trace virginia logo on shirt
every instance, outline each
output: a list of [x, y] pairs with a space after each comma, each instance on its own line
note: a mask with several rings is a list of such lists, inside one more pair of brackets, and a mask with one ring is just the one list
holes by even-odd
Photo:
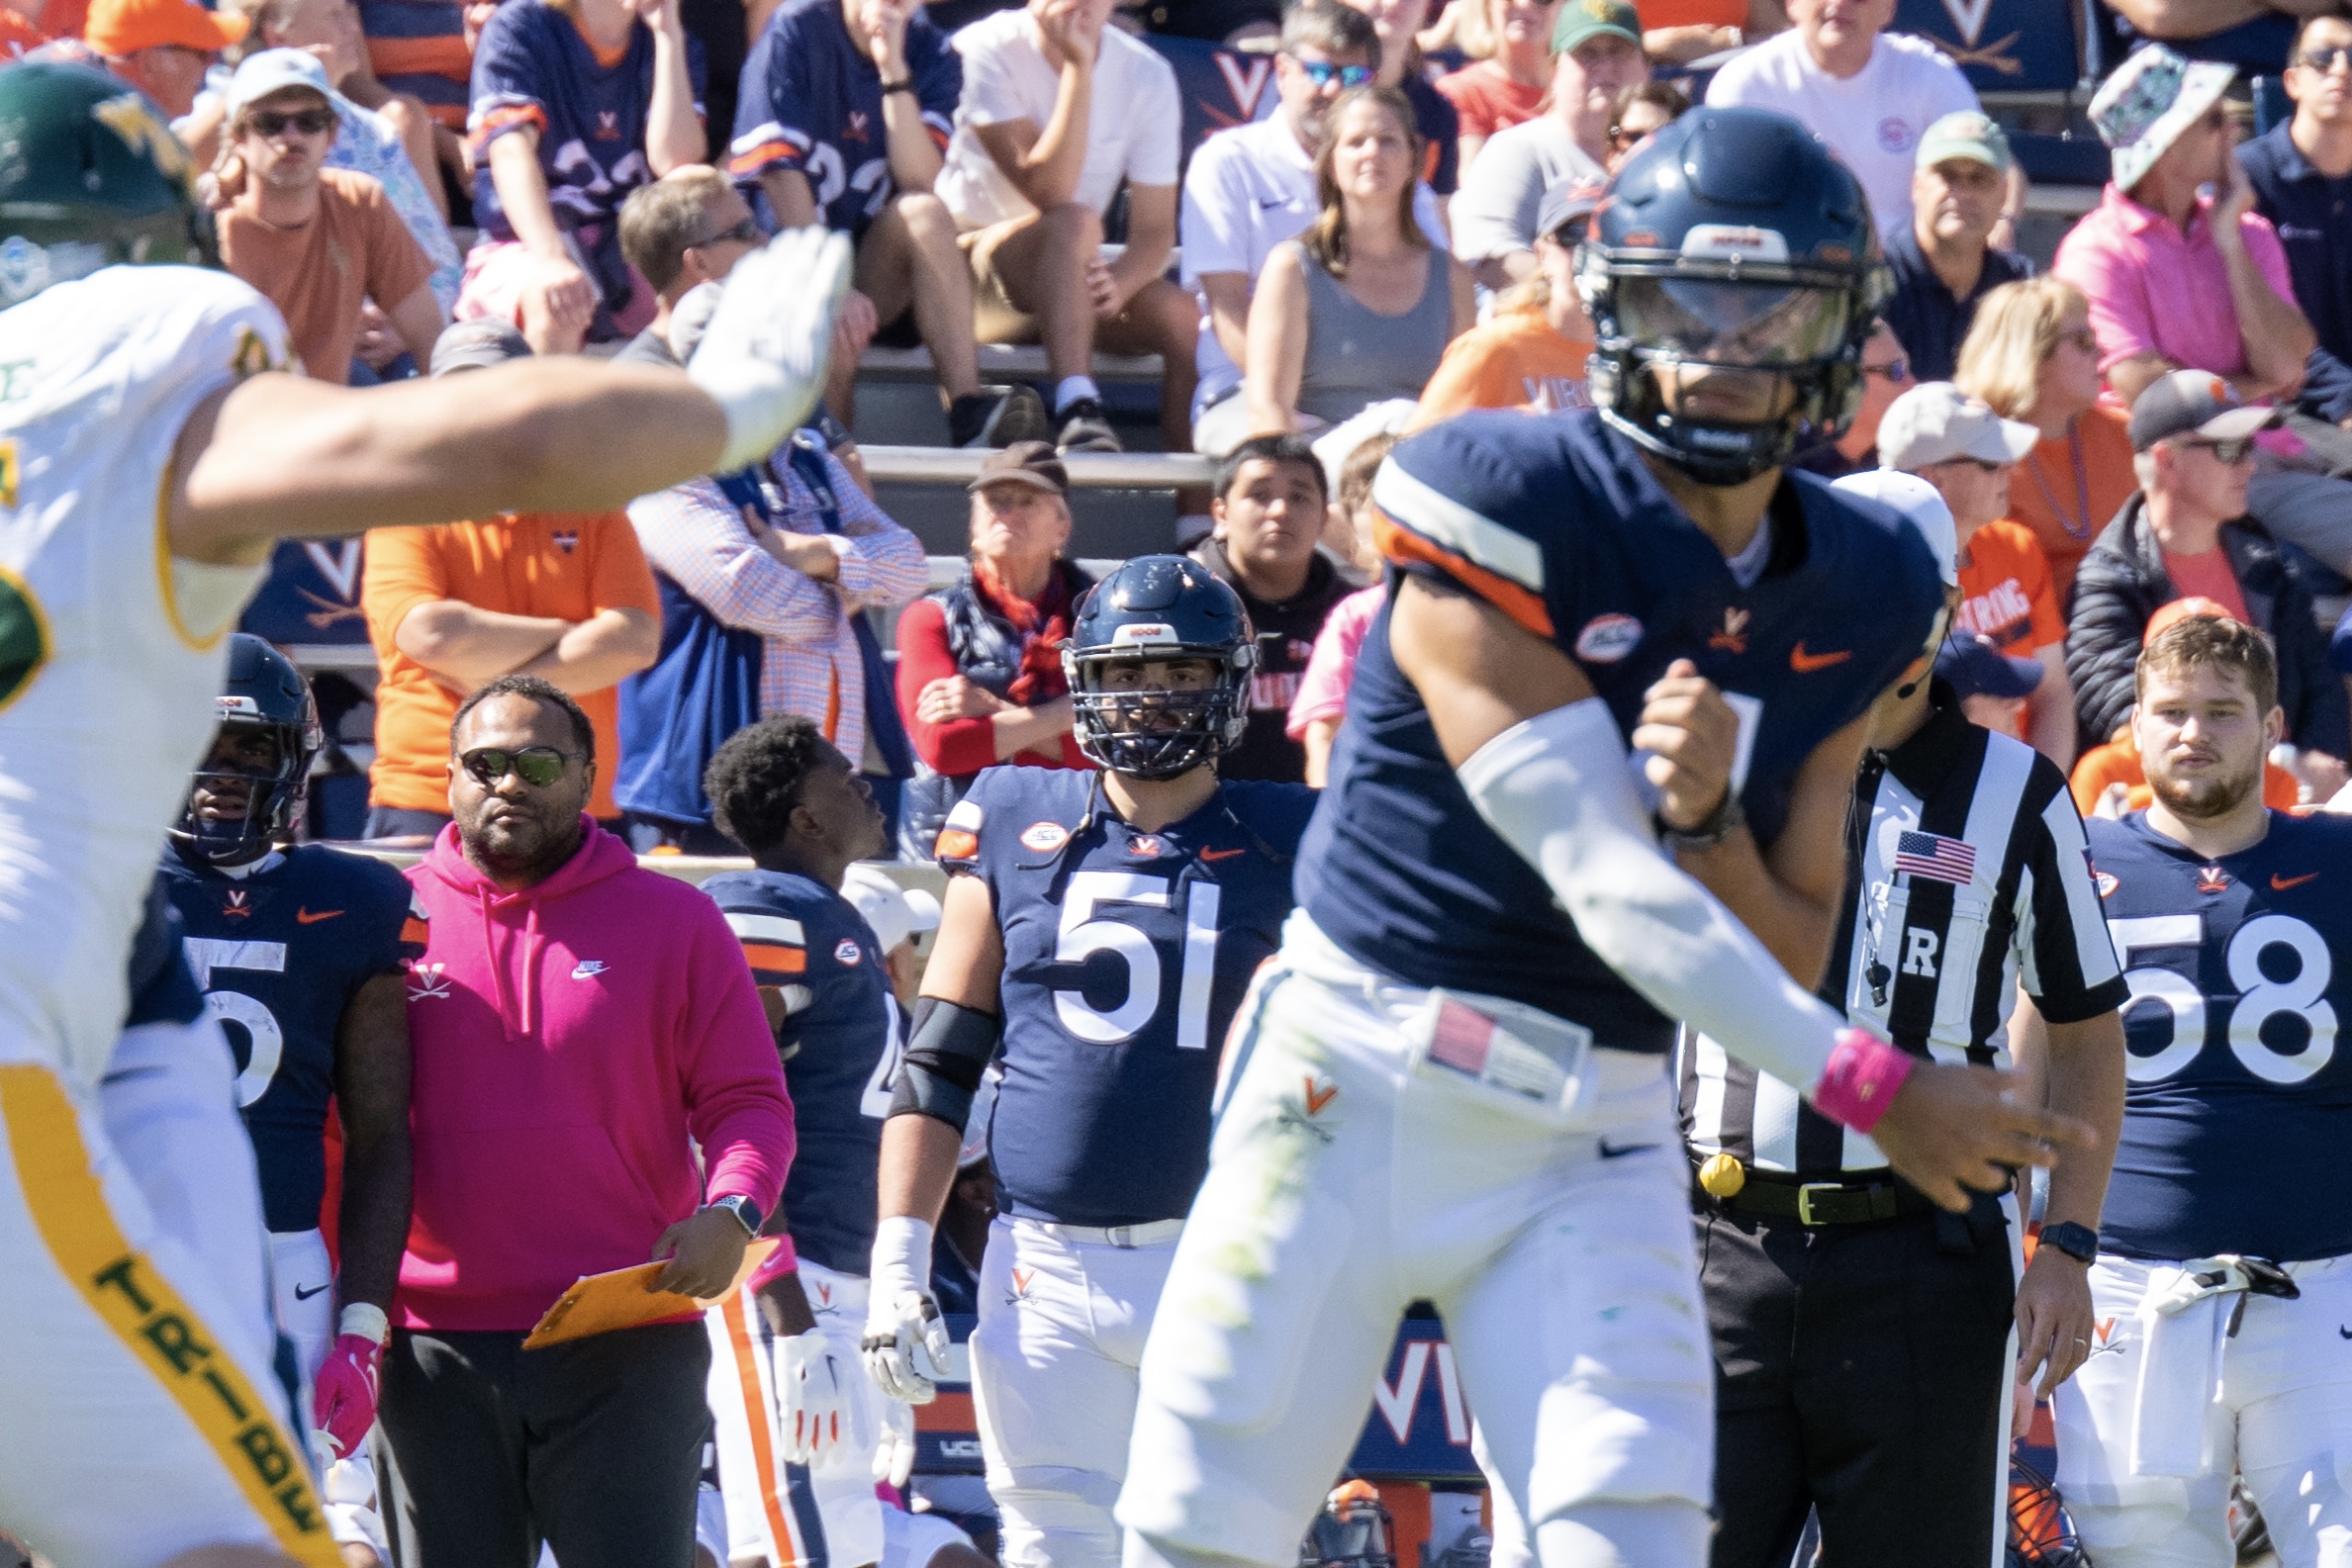
[[622, 138], [618, 124], [618, 115], [616, 111], [599, 111], [597, 115], [598, 124], [596, 136], [599, 140], [617, 140]]
[[844, 140], [868, 141], [870, 121], [866, 112], [854, 110], [849, 112], [844, 130]]
[[551, 536], [552, 540], [560, 550], [569, 555], [575, 551], [579, 542], [579, 532], [574, 529], [554, 530]]
[[249, 918], [252, 913], [248, 892], [242, 889], [235, 889], [226, 892], [226, 901], [223, 913], [227, 918]]
[[1746, 651], [1745, 629], [1750, 619], [1751, 611], [1728, 605], [1724, 612], [1722, 627], [1708, 638], [1709, 649], [1743, 655]]
[[412, 982], [408, 998], [414, 1002], [432, 998], [449, 999], [452, 995], [450, 983], [445, 976], [445, 964], [437, 962], [430, 963], [413, 962], [408, 966]]

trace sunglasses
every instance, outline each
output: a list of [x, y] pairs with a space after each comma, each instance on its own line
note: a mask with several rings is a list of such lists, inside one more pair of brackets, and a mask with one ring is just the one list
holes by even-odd
[[689, 243], [683, 249], [703, 248], [729, 241], [747, 244], [758, 243], [763, 236], [756, 217], [748, 216], [733, 227]]
[[2299, 56], [2296, 63], [2307, 68], [2324, 73], [2332, 70], [2338, 65], [2352, 58], [2352, 49], [2344, 46], [2311, 48]]
[[2098, 353], [2099, 345], [2095, 331], [2086, 325], [2057, 333], [2057, 343], [2070, 345], [2086, 353]]
[[1860, 367], [1864, 375], [1880, 377], [1892, 383], [1910, 380], [1911, 368], [1907, 358], [1899, 357], [1879, 365], [1864, 364]]
[[533, 787], [550, 786], [560, 779], [573, 755], [550, 746], [536, 745], [513, 751], [500, 748], [479, 748], [461, 755], [459, 762], [465, 773], [486, 787], [494, 787], [512, 773]]
[[246, 117], [246, 128], [265, 138], [277, 137], [290, 128], [306, 136], [322, 135], [334, 127], [336, 118], [331, 110], [321, 108], [290, 112], [256, 111]]
[[2250, 437], [2222, 439], [2199, 439], [2182, 441], [2180, 445], [2203, 448], [2211, 452], [2215, 460], [2224, 465], [2235, 465], [2250, 459], [2256, 447], [2255, 441]]
[[1360, 64], [1340, 65], [1330, 63], [1299, 60], [1293, 56], [1293, 61], [1312, 84], [1319, 89], [1328, 86], [1336, 79], [1343, 88], [1363, 87], [1372, 79], [1373, 72], [1371, 67]]

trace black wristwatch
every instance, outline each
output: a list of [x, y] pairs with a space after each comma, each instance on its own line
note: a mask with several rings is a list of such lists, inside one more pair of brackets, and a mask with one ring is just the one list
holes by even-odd
[[2092, 1264], [2097, 1258], [2100, 1239], [2098, 1232], [2088, 1227], [2070, 1222], [2044, 1225], [2039, 1234], [2037, 1245], [2051, 1246], [2085, 1264]]
[[725, 1211], [734, 1217], [744, 1228], [748, 1236], [754, 1238], [759, 1236], [764, 1218], [757, 1207], [749, 1198], [737, 1195], [717, 1199], [706, 1205], [706, 1209]]
[[1668, 852], [1709, 850], [1723, 843], [1745, 822], [1744, 811], [1737, 787], [1727, 787], [1724, 797], [1705, 819], [1688, 829], [1676, 828], [1660, 816], [1656, 820], [1661, 843]]
[[884, 96], [900, 93], [913, 93], [917, 90], [915, 84], [910, 78], [893, 82], [887, 81], [882, 83], [881, 90]]

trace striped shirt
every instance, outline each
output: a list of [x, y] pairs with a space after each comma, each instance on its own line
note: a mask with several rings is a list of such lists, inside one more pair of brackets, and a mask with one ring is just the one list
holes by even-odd
[[[1865, 755], [1847, 820], [1847, 886], [1821, 995], [1907, 1051], [1941, 1061], [2007, 1066], [2007, 1020], [2021, 985], [2051, 1023], [2075, 1023], [2120, 1007], [2127, 996], [2093, 883], [2081, 821], [2059, 769], [2028, 747], [1966, 722], [1950, 690], [1937, 681], [1926, 725], [1894, 750]], [[1697, 1156], [1729, 1152], [1752, 1169], [1824, 1179], [1888, 1164], [1873, 1140], [1840, 1127], [1802, 1103], [1796, 1088], [1746, 1066], [1706, 1036], [1685, 1034], [1679, 1064], [1684, 1132]]]
[[[628, 512], [647, 560], [728, 626], [757, 631], [764, 640], [759, 705], [762, 716], [790, 713], [810, 717], [854, 764], [866, 750], [865, 669], [850, 614], [904, 604], [929, 587], [927, 558], [919, 540], [879, 508], [829, 452], [824, 463], [839, 509], [840, 532], [825, 535], [840, 558], [838, 580], [825, 584], [782, 563], [760, 545], [744, 512], [731, 506], [713, 479], [701, 479], [636, 500]], [[771, 492], [781, 479], [781, 504], [773, 507], [779, 527], [799, 533], [826, 533], [815, 494], [789, 463], [771, 463]]]

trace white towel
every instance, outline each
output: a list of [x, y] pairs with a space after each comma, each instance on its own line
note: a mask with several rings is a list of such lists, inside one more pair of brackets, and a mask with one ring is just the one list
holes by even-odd
[[[2136, 1393], [2130, 1453], [2131, 1473], [2141, 1476], [2196, 1478], [2209, 1474], [2214, 1461], [2209, 1407], [2219, 1398], [2219, 1357], [2228, 1316], [2244, 1287], [2242, 1274], [2233, 1269], [2216, 1269], [2217, 1259], [2200, 1259], [2185, 1265], [2153, 1268], [2137, 1315], [2142, 1350]], [[2197, 1275], [2224, 1274], [2221, 1284], [2200, 1285]]]

